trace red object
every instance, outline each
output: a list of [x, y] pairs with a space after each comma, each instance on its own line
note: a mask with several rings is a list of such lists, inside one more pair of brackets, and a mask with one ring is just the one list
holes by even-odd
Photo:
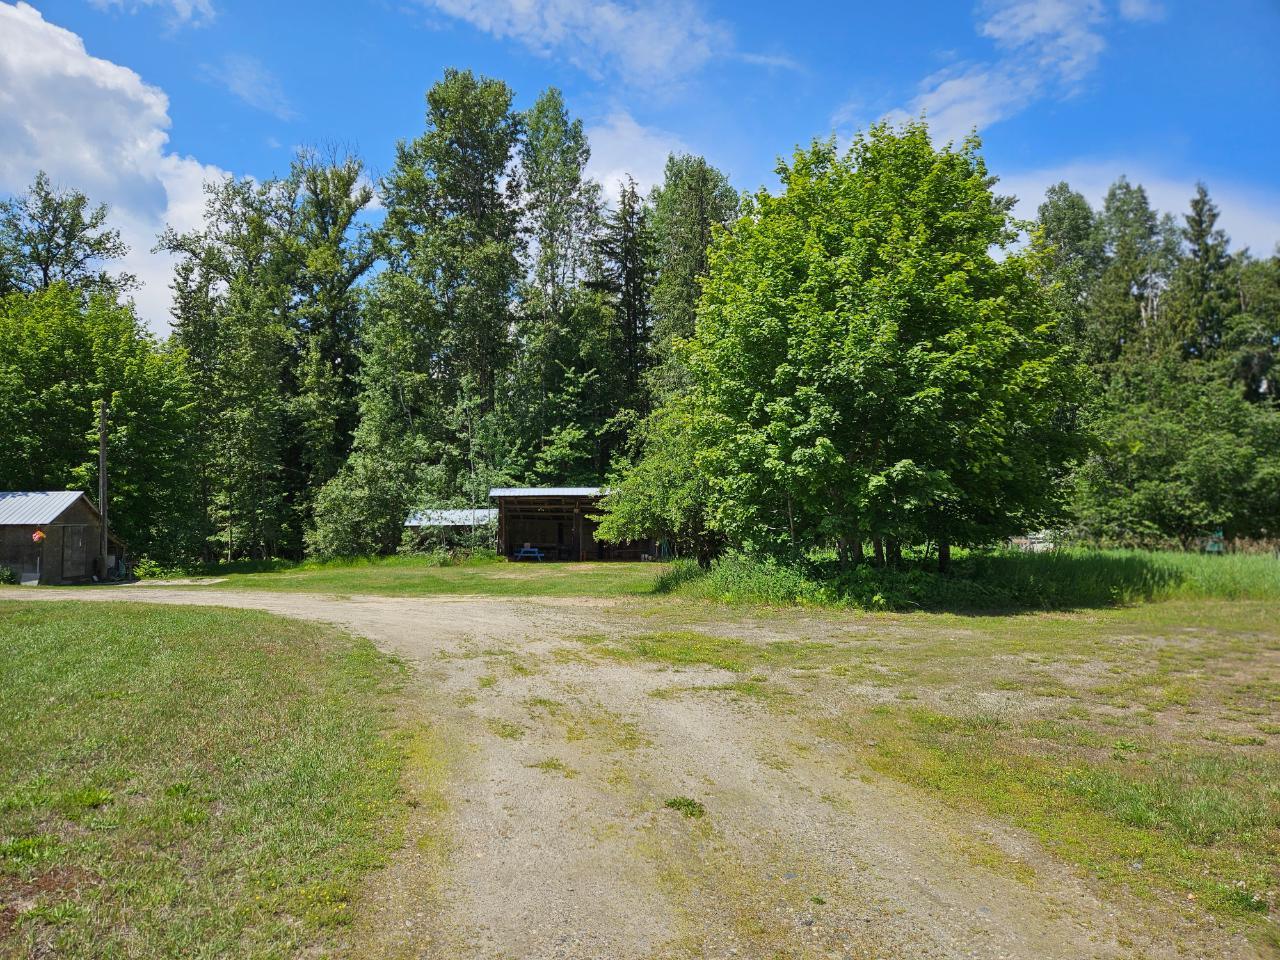
[[38, 544], [43, 542], [46, 537], [45, 533], [41, 530], [36, 529], [32, 535], [32, 542]]

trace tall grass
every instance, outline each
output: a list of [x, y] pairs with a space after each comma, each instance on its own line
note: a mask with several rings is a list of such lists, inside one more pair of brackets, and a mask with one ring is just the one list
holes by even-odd
[[976, 552], [958, 558], [951, 573], [944, 576], [916, 561], [897, 568], [879, 568], [868, 565], [843, 571], [830, 559], [789, 564], [730, 553], [704, 571], [689, 561], [678, 561], [659, 578], [656, 590], [738, 603], [831, 605], [876, 610], [932, 609], [937, 610], [1065, 609], [1112, 606], [1176, 598], [1280, 600], [1280, 560], [1264, 555], [1206, 555], [1139, 551], [1069, 549], [1043, 553], [1008, 551]]

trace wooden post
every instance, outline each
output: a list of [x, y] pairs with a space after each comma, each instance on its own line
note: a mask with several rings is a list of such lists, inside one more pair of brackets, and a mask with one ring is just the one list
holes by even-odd
[[105, 395], [100, 401], [99, 418], [99, 488], [98, 495], [100, 519], [100, 532], [99, 557], [97, 565], [100, 579], [105, 581], [108, 571], [109, 534], [108, 499], [107, 447], [108, 439], [107, 427], [108, 421], [108, 407]]

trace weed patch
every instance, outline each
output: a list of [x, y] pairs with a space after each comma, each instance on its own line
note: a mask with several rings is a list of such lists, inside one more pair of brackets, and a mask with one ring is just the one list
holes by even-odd
[[700, 819], [704, 817], [706, 812], [703, 804], [698, 800], [682, 796], [666, 800], [664, 806], [681, 814], [687, 818]]

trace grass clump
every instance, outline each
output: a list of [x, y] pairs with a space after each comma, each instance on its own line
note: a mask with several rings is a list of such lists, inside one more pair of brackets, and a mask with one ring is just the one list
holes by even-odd
[[664, 806], [678, 812], [687, 818], [700, 819], [704, 817], [706, 812], [703, 804], [695, 799], [683, 796], [678, 796], [665, 801]]
[[538, 762], [528, 765], [530, 769], [536, 769], [546, 772], [558, 773], [567, 778], [571, 779], [577, 776], [577, 771], [559, 758], [551, 757]]
[[400, 678], [399, 667], [368, 644], [323, 628], [251, 612], [146, 605], [0, 603], [0, 854], [0, 945], [0, 956], [286, 956], [330, 951], [352, 919], [363, 876], [389, 854], [402, 812], [400, 777], [406, 759], [400, 745], [383, 731], [384, 714]]

